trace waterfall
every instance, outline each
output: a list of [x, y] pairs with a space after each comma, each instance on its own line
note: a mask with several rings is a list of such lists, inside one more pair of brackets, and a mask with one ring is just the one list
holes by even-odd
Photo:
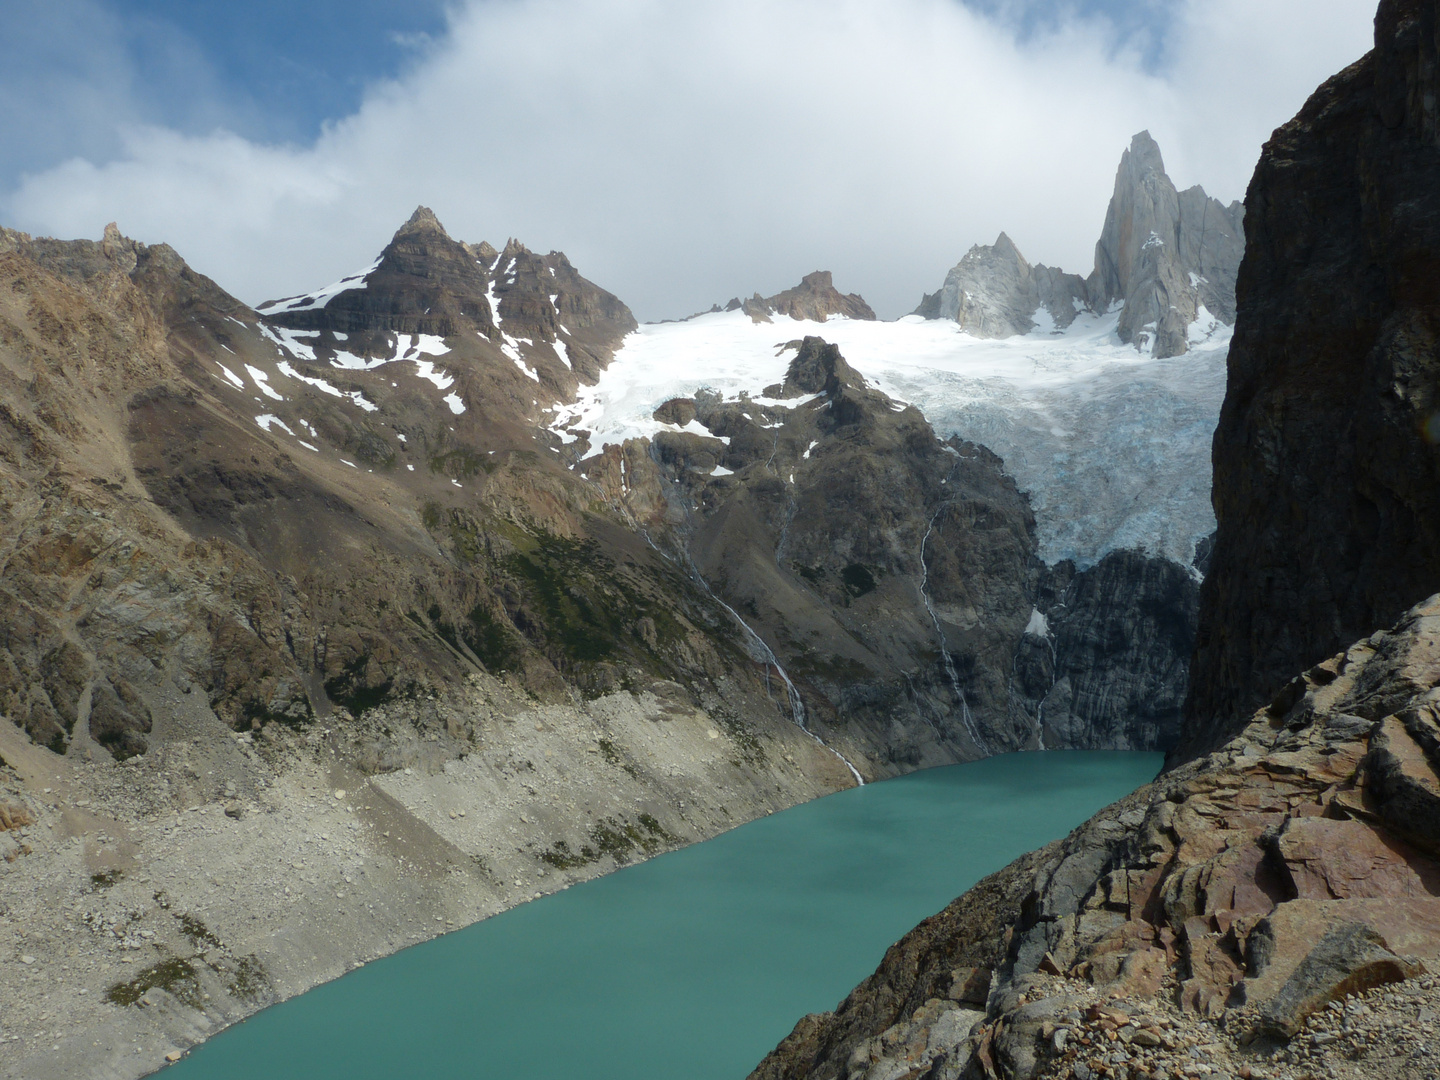
[[[799, 692], [769, 645], [736, 611], [715, 593], [693, 562], [686, 547], [681, 546], [680, 553], [683, 558], [683, 568], [692, 580], [739, 624], [766, 662], [767, 690], [769, 679], [769, 669], [772, 665], [786, 687], [793, 719], [799, 728], [820, 746], [838, 758], [847, 767], [859, 787], [866, 783], [852, 762], [807, 726], [804, 704]], [[681, 493], [668, 491], [667, 497], [684, 509], [688, 521], [691, 507]], [[668, 561], [678, 562], [654, 543], [647, 530], [641, 529], [641, 534], [652, 549]]]
[[925, 550], [935, 522], [949, 504], [942, 504], [931, 517], [920, 546], [921, 575], [919, 585], [919, 593], [923, 604], [930, 616], [940, 643], [944, 666], [954, 693], [960, 704], [962, 723], [974, 743], [987, 755], [991, 753], [990, 748], [980, 735], [968, 706], [968, 702], [959, 681], [948, 646], [948, 641], [926, 590], [928, 582], [928, 567], [925, 561]]

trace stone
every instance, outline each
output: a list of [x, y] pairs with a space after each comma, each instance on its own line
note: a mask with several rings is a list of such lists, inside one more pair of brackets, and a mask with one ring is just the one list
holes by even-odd
[[1330, 928], [1298, 965], [1274, 998], [1262, 1006], [1259, 1023], [1261, 1029], [1287, 1037], [1295, 1035], [1311, 1012], [1347, 994], [1418, 976], [1426, 970], [1420, 962], [1395, 955], [1390, 951], [1384, 938], [1369, 926], [1351, 922], [1340, 922]]
[[988, 968], [965, 967], [953, 970], [950, 975], [951, 981], [947, 995], [950, 999], [963, 1004], [984, 1005], [987, 1001], [991, 984], [991, 972]]
[[799, 285], [767, 298], [757, 295], [742, 303], [731, 301], [746, 312], [755, 322], [770, 322], [772, 316], [787, 316], [793, 319], [823, 322], [833, 314], [847, 318], [874, 321], [877, 316], [859, 294], [841, 294], [834, 286], [831, 271], [817, 271], [805, 276]]
[[1375, 829], [1359, 821], [1337, 821], [1311, 817], [1289, 820], [1275, 843], [1286, 866], [1296, 896], [1301, 899], [1343, 899], [1373, 897], [1428, 896], [1440, 894], [1440, 867], [1399, 840], [1383, 836]]

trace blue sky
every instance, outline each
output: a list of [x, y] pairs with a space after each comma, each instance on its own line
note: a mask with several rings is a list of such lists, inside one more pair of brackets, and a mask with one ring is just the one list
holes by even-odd
[[134, 30], [129, 41], [143, 67], [148, 35], [156, 27], [188, 41], [210, 67], [219, 86], [254, 118], [256, 135], [289, 139], [314, 137], [323, 121], [347, 115], [358, 106], [366, 86], [377, 78], [394, 76], [431, 40], [445, 31], [444, 5], [438, 0], [249, 0], [243, 3], [187, 0], [116, 0], [108, 6]]
[[0, 223], [55, 235], [96, 235], [109, 219], [144, 241], [169, 241], [199, 268], [251, 302], [329, 281], [365, 263], [418, 202], [431, 204], [456, 235], [566, 249], [586, 273], [620, 293], [644, 318], [683, 314], [739, 292], [776, 290], [822, 265], [889, 315], [908, 309], [968, 247], [1006, 229], [1031, 259], [1085, 272], [1121, 149], [1142, 126], [1157, 136], [1176, 180], [1239, 198], [1265, 135], [1295, 112], [1315, 84], [1365, 51], [1374, 0], [952, 0], [325, 0], [225, 3], [172, 0], [0, 0]]

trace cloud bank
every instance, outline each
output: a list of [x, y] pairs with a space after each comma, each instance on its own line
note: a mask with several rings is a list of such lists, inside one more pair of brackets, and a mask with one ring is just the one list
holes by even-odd
[[360, 109], [307, 145], [269, 145], [222, 130], [200, 135], [136, 119], [121, 95], [115, 110], [116, 147], [28, 175], [0, 201], [0, 221], [35, 233], [95, 237], [110, 219], [139, 240], [171, 243], [196, 267], [250, 303], [316, 287], [366, 264], [418, 203], [430, 205], [456, 237], [500, 243], [514, 235], [536, 250], [564, 249], [584, 274], [622, 296], [644, 320], [685, 315], [738, 293], [779, 291], [813, 268], [832, 269], [842, 290], [862, 292], [885, 317], [910, 310], [970, 245], [1007, 231], [1031, 260], [1088, 272], [1120, 152], [1142, 127], [1158, 138], [1176, 184], [1202, 183], [1221, 199], [1241, 198], [1262, 142], [1325, 79], [1369, 48], [1371, 0], [1178, 0], [1158, 53], [1129, 41], [1104, 16], [1059, 15], [1018, 36], [1011, 20], [941, 0], [474, 0], [452, 11], [448, 31], [403, 77], [373, 85]]

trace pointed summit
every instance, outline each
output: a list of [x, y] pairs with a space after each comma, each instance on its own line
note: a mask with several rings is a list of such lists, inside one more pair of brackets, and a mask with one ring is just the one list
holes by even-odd
[[949, 273], [940, 292], [927, 296], [916, 313], [928, 318], [955, 319], [968, 333], [981, 338], [1002, 338], [1031, 332], [1036, 326], [1035, 315], [1042, 307], [1050, 312], [1056, 327], [1067, 327], [1079, 309], [1085, 307], [1086, 289], [1082, 279], [1041, 265], [1031, 266], [1005, 232], [1001, 232], [993, 245], [975, 245]]
[[426, 206], [420, 205], [415, 210], [410, 217], [395, 234], [395, 238], [420, 233], [433, 233], [450, 240], [449, 235], [432, 210]]
[[1122, 169], [1126, 158], [1131, 159], [1138, 171], [1165, 174], [1163, 159], [1159, 145], [1147, 130], [1142, 130], [1133, 136], [1130, 146], [1122, 157]]
[[1205, 311], [1220, 321], [1234, 322], [1234, 278], [1243, 250], [1243, 209], [1237, 201], [1226, 207], [1196, 186], [1180, 194], [1166, 173], [1160, 149], [1146, 130], [1135, 135], [1121, 159], [1102, 234], [1096, 246], [1095, 267], [1088, 283], [1095, 306], [1103, 310], [1120, 301], [1125, 304], [1117, 330], [1121, 339], [1151, 349], [1156, 356], [1178, 355], [1187, 351], [1189, 328]]
[[382, 350], [381, 339], [386, 333], [427, 334], [447, 337], [465, 330], [489, 337], [496, 329], [488, 295], [489, 277], [464, 244], [452, 239], [430, 209], [421, 205], [397, 231], [376, 262], [366, 270], [308, 296], [262, 305], [259, 310], [273, 321], [293, 328], [380, 336], [364, 342]]

